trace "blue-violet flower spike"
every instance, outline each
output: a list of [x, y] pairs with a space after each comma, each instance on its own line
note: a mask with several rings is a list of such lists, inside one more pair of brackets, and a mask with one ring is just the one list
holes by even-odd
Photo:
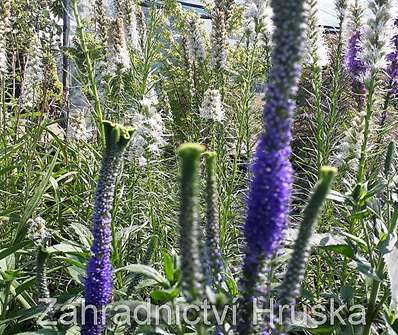
[[103, 333], [106, 324], [105, 315], [102, 309], [110, 302], [112, 294], [112, 269], [110, 259], [112, 234], [111, 236], [111, 214], [114, 196], [116, 179], [120, 169], [120, 164], [123, 153], [133, 132], [132, 128], [126, 128], [107, 122], [103, 122], [106, 141], [106, 145], [103, 157], [99, 180], [97, 185], [93, 217], [93, 244], [91, 248], [92, 255], [87, 267], [87, 274], [85, 284], [85, 307], [83, 312], [81, 332], [82, 335], [98, 335]]
[[252, 177], [248, 198], [247, 216], [243, 231], [246, 241], [246, 250], [242, 273], [241, 287], [242, 295], [239, 308], [238, 334], [251, 334], [253, 313], [252, 306], [264, 260], [270, 258], [280, 243], [287, 224], [291, 187], [293, 176], [290, 160], [291, 149], [290, 145], [292, 117], [295, 105], [294, 99], [300, 74], [306, 18], [305, 0], [272, 0], [271, 5], [274, 14], [273, 18], [275, 29], [273, 35], [272, 65], [269, 72], [268, 85], [266, 92], [266, 102], [263, 115], [264, 121], [264, 128], [257, 145], [251, 169]]

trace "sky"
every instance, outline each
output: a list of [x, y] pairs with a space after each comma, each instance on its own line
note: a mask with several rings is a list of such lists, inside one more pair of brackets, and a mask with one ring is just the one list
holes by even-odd
[[[324, 25], [335, 26], [337, 25], [337, 19], [335, 11], [335, 1], [333, 0], [318, 0], [319, 2], [320, 14], [320, 24]], [[193, 3], [197, 3], [199, 4], [202, 2], [199, 0], [184, 0], [184, 1]], [[360, 1], [365, 3], [365, 0]], [[238, 2], [243, 0], [237, 0]]]
[[337, 20], [334, 8], [334, 1], [330, 0], [319, 0], [320, 16], [320, 24], [325, 25], [333, 26], [337, 25]]
[[[325, 25], [337, 26], [337, 17], [335, 11], [335, 1], [333, 0], [318, 0], [319, 1], [320, 17], [320, 24]], [[367, 6], [367, 0], [359, 0], [359, 2], [365, 9]], [[365, 19], [366, 17], [366, 10], [365, 12]]]

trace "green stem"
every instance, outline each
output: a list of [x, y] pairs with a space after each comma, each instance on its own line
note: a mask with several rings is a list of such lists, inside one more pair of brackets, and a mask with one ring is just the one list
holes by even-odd
[[367, 154], [367, 149], [370, 132], [370, 124], [371, 118], [373, 114], [374, 100], [374, 96], [376, 85], [376, 76], [372, 74], [372, 77], [368, 87], [367, 103], [366, 108], [365, 124], [364, 131], [364, 138], [361, 147], [361, 151], [359, 163], [359, 167], [357, 177], [357, 183], [363, 182], [365, 175], [365, 169]]
[[315, 123], [316, 127], [315, 132], [315, 139], [317, 148], [316, 153], [316, 168], [319, 175], [320, 170], [324, 162], [323, 159], [325, 155], [323, 146], [324, 144], [323, 138], [324, 122], [321, 99], [322, 97], [322, 89], [321, 91], [322, 79], [321, 70], [317, 64], [313, 64], [312, 71], [314, 74], [312, 81], [315, 99]]
[[[380, 309], [381, 305], [377, 303], [377, 299], [379, 292], [381, 284], [382, 283], [378, 280], [373, 280], [372, 282], [372, 286], [370, 296], [368, 303], [368, 307], [366, 315], [366, 323], [362, 333], [362, 335], [369, 335], [370, 333], [371, 328], [372, 324]], [[381, 255], [380, 258], [378, 262], [377, 271], [376, 270], [377, 275], [382, 274], [384, 271], [384, 263], [383, 258]]]

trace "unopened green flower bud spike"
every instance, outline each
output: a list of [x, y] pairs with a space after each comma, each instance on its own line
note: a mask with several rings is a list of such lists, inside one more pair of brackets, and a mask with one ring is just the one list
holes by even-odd
[[45, 246], [39, 246], [37, 250], [36, 263], [36, 274], [37, 286], [38, 300], [40, 303], [42, 299], [46, 299], [50, 298], [50, 295], [48, 287], [47, 270], [47, 263], [49, 256], [49, 254]]
[[178, 153], [181, 158], [181, 204], [179, 221], [180, 235], [180, 245], [182, 257], [181, 263], [182, 277], [182, 286], [185, 294], [188, 301], [193, 301], [201, 296], [203, 288], [203, 281], [202, 266], [200, 258], [199, 217], [199, 184], [200, 162], [200, 157], [204, 150], [204, 146], [197, 144], [188, 143], [180, 146]]
[[389, 175], [390, 175], [391, 171], [392, 164], [395, 158], [396, 150], [396, 146], [394, 142], [390, 142], [387, 150], [386, 157], [384, 165], [384, 174], [387, 179]]
[[306, 262], [309, 254], [309, 244], [313, 229], [321, 210], [332, 183], [337, 173], [337, 169], [330, 167], [322, 167], [321, 170], [320, 179], [313, 192], [308, 204], [304, 210], [303, 216], [303, 220], [300, 226], [298, 236], [294, 244], [293, 253], [290, 259], [285, 277], [280, 289], [280, 301], [281, 305], [289, 305], [293, 304], [295, 299], [299, 293], [300, 284], [304, 276]]

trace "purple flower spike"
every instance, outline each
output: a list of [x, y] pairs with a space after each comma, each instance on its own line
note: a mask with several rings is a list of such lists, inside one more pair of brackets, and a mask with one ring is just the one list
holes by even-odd
[[[389, 89], [389, 94], [394, 97], [398, 94], [398, 34], [393, 37], [392, 41], [392, 45], [394, 49], [392, 52], [387, 55], [388, 66], [387, 69], [387, 73], [389, 77], [390, 82]], [[398, 29], [398, 20], [397, 18], [394, 22], [394, 26]]]
[[110, 258], [112, 237], [111, 232], [111, 214], [114, 196], [116, 179], [119, 171], [121, 158], [133, 131], [108, 122], [104, 122], [104, 126], [106, 141], [106, 147], [103, 157], [99, 180], [96, 191], [93, 218], [93, 244], [91, 250], [92, 255], [87, 267], [87, 274], [85, 284], [85, 302], [82, 320], [81, 335], [98, 335], [103, 333], [106, 324], [105, 315], [102, 310], [110, 302], [112, 294], [112, 269]]
[[246, 249], [240, 285], [242, 295], [239, 308], [239, 321], [237, 329], [240, 335], [252, 333], [253, 309], [252, 303], [258, 292], [262, 292], [260, 278], [263, 267], [264, 261], [272, 256], [279, 246], [287, 224], [293, 172], [290, 161], [291, 147], [290, 148], [292, 117], [295, 106], [294, 99], [300, 74], [300, 66], [303, 49], [305, 26], [305, 17], [304, 0], [272, 0], [271, 5], [274, 15], [273, 19], [275, 27], [273, 38], [272, 66], [269, 73], [268, 84], [266, 92], [266, 103], [263, 114], [264, 124], [264, 130], [259, 139], [254, 156], [251, 168], [252, 178], [248, 195], [247, 216], [243, 231], [246, 242]]
[[363, 78], [365, 74], [367, 69], [365, 63], [362, 59], [361, 55], [363, 51], [363, 48], [361, 44], [361, 32], [358, 30], [354, 31], [348, 41], [348, 44], [345, 62], [346, 64], [346, 68], [352, 79], [352, 91], [357, 98], [357, 104], [360, 109], [364, 103], [366, 90]]
[[258, 145], [252, 168], [253, 177], [249, 196], [247, 220], [244, 229], [244, 234], [246, 238], [248, 251], [252, 254], [261, 254], [269, 258], [277, 248], [283, 235], [287, 220], [291, 184], [292, 182], [292, 168], [289, 160], [290, 152], [290, 146], [279, 150], [271, 151], [267, 149], [267, 136], [262, 136]]

